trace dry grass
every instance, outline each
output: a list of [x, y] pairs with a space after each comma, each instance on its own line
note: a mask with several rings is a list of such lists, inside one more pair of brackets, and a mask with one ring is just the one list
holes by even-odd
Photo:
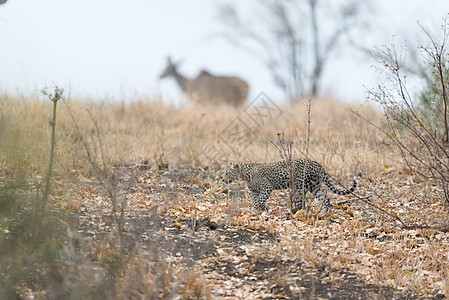
[[[93, 152], [100, 156], [100, 147], [94, 141], [97, 135], [94, 120], [98, 123], [105, 150], [105, 157], [113, 164], [134, 163], [147, 161], [151, 164], [167, 163], [171, 166], [194, 165], [202, 167], [219, 166], [227, 160], [250, 161], [271, 161], [280, 159], [279, 154], [270, 141], [276, 142], [278, 133], [283, 132], [295, 141], [295, 154], [302, 157], [305, 153], [305, 137], [307, 130], [305, 104], [298, 104], [281, 108], [283, 114], [279, 117], [265, 118], [263, 125], [257, 124], [245, 112], [226, 107], [221, 107], [214, 109], [198, 106], [177, 108], [165, 105], [159, 101], [139, 101], [126, 105], [120, 103], [98, 104], [71, 98], [67, 103], [74, 115], [80, 130], [78, 134], [65, 104], [61, 103], [58, 108], [57, 141], [57, 157], [56, 174], [66, 176], [74, 170], [79, 170], [83, 167], [81, 136], [93, 144]], [[352, 176], [359, 168], [369, 177], [384, 170], [384, 166], [396, 166], [391, 157], [392, 152], [382, 143], [383, 137], [376, 131], [349, 111], [347, 104], [328, 100], [321, 100], [313, 102], [311, 120], [311, 136], [309, 157], [322, 163], [331, 173]], [[50, 129], [48, 125], [51, 111], [51, 103], [47, 100], [40, 100], [36, 97], [7, 98], [3, 103], [0, 134], [2, 138], [1, 151], [2, 172], [28, 179], [33, 176], [42, 176], [46, 167]], [[244, 139], [227, 139], [231, 124], [246, 125]], [[374, 119], [378, 118], [378, 113], [373, 108], [363, 108], [364, 114]], [[207, 151], [209, 144], [219, 147], [223, 152], [213, 152], [210, 156]]]
[[[90, 145], [95, 158], [100, 162], [105, 159], [108, 165], [130, 165], [147, 161], [153, 170], [164, 164], [168, 164], [168, 169], [189, 166], [218, 170], [227, 160], [268, 162], [282, 159], [271, 141], [276, 142], [278, 133], [283, 132], [294, 141], [295, 157], [305, 156], [307, 126], [305, 105], [300, 103], [282, 108], [282, 116], [265, 119], [264, 125], [257, 124], [245, 112], [226, 107], [212, 109], [200, 106], [178, 107], [168, 106], [159, 101], [138, 101], [128, 104], [117, 103], [99, 104], [71, 98], [67, 103], [79, 126], [79, 133], [75, 127], [67, 107], [61, 103], [58, 108], [57, 135], [55, 175], [59, 182], [70, 182], [80, 174], [89, 177], [89, 170], [85, 166], [85, 154], [81, 141], [83, 137]], [[232, 201], [221, 210], [200, 211], [198, 218], [219, 219], [215, 214], [223, 216], [226, 223], [245, 224], [248, 229], [267, 231], [283, 237], [296, 237], [299, 231], [308, 235], [307, 240], [284, 239], [277, 250], [281, 253], [287, 251], [290, 257], [336, 268], [350, 265], [376, 271], [364, 273], [367, 279], [427, 291], [431, 280], [438, 280], [441, 292], [449, 295], [449, 273], [445, 251], [449, 249], [435, 231], [418, 230], [414, 232], [404, 231], [399, 240], [378, 241], [366, 237], [372, 233], [388, 235], [395, 227], [385, 221], [385, 215], [374, 213], [370, 207], [361, 202], [341, 204], [331, 218], [342, 220], [341, 225], [330, 227], [328, 221], [315, 219], [307, 215], [299, 215], [284, 227], [279, 226], [279, 222], [287, 222], [281, 213], [270, 219], [253, 215], [246, 195], [242, 195], [245, 203]], [[356, 175], [361, 178], [360, 194], [376, 194], [375, 202], [392, 210], [408, 213], [426, 211], [426, 217], [447, 218], [445, 210], [436, 206], [433, 215], [428, 209], [440, 200], [432, 198], [434, 185], [421, 181], [405, 167], [393, 147], [388, 144], [380, 133], [355, 116], [344, 103], [323, 99], [312, 103], [311, 134], [308, 157], [320, 162], [344, 186], [349, 184], [349, 179]], [[27, 182], [41, 182], [47, 167], [49, 147], [51, 102], [33, 97], [3, 99], [0, 123], [0, 179], [17, 178]], [[130, 291], [125, 278], [139, 278], [143, 284], [137, 288], [147, 294], [161, 279], [176, 285], [182, 281], [187, 298], [207, 297], [210, 287], [199, 280], [198, 270], [176, 275], [170, 266], [158, 266], [166, 269], [171, 277], [166, 279], [154, 277], [155, 260], [145, 263], [137, 260], [128, 264], [121, 270], [123, 295]], [[60, 207], [73, 211], [79, 208], [69, 189], [59, 186], [53, 197], [53, 204], [61, 202]], [[186, 201], [173, 193], [160, 196], [171, 205], [195, 205], [188, 196]], [[243, 139], [229, 139], [230, 126], [237, 121], [244, 130]], [[381, 119], [375, 108], [361, 107], [359, 111], [376, 123]], [[102, 258], [115, 258], [114, 253], [101, 248]], [[280, 273], [276, 284], [283, 285], [288, 278]], [[219, 148], [219, 152], [206, 152], [210, 145]], [[413, 244], [417, 237], [423, 243], [418, 246]], [[413, 220], [414, 216], [404, 215], [404, 219]], [[323, 243], [319, 245], [313, 239], [322, 239]], [[101, 137], [102, 145], [98, 144], [97, 134]], [[248, 213], [253, 216], [248, 225]], [[215, 188], [215, 182], [211, 181], [211, 189]], [[171, 292], [160, 289], [161, 294]], [[271, 244], [267, 249], [274, 250]]]
[[[281, 159], [270, 141], [277, 141], [277, 133], [283, 132], [295, 141], [296, 154], [301, 157], [305, 151], [305, 134], [307, 129], [305, 107], [301, 104], [283, 107], [281, 117], [267, 118], [262, 126], [258, 125], [245, 112], [226, 107], [213, 109], [199, 106], [178, 108], [165, 105], [159, 101], [138, 101], [125, 105], [121, 103], [98, 104], [71, 98], [67, 103], [75, 117], [82, 136], [89, 141], [94, 140], [97, 135], [94, 120], [98, 123], [106, 154], [111, 163], [120, 164], [147, 161], [151, 164], [168, 163], [173, 166], [193, 164], [201, 167], [221, 165], [226, 159], [244, 161], [250, 160], [269, 161]], [[354, 173], [357, 167], [369, 174], [381, 171], [384, 165], [392, 165], [389, 155], [381, 145], [382, 139], [378, 132], [369, 127], [350, 112], [346, 104], [328, 100], [322, 100], [313, 102], [312, 111], [311, 145], [309, 156], [339, 174]], [[3, 101], [2, 118], [2, 144], [1, 149], [3, 172], [21, 175], [42, 174], [45, 168], [48, 145], [50, 112], [51, 103], [47, 100], [41, 100], [36, 97], [24, 98], [8, 98]], [[65, 104], [61, 103], [58, 108], [57, 141], [57, 174], [66, 175], [83, 164], [80, 155], [82, 151], [79, 133], [75, 129]], [[244, 121], [248, 131], [245, 141], [239, 140], [226, 140], [230, 125], [237, 121]], [[214, 143], [223, 150], [224, 155], [208, 156], [202, 155], [209, 145]], [[375, 119], [377, 114], [374, 109], [364, 108], [365, 112]], [[98, 146], [93, 149], [99, 155], [100, 150]]]

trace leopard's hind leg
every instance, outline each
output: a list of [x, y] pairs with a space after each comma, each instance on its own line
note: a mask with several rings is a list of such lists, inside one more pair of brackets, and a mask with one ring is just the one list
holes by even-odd
[[323, 214], [327, 212], [329, 208], [330, 204], [330, 199], [328, 195], [327, 196], [327, 191], [324, 187], [319, 181], [315, 181], [310, 187], [310, 191], [317, 202], [321, 203], [323, 212]]
[[297, 212], [299, 210], [301, 210], [305, 208], [305, 194], [303, 190], [301, 189], [296, 189], [294, 195], [293, 199], [294, 203], [294, 208], [293, 206], [292, 212], [293, 214]]

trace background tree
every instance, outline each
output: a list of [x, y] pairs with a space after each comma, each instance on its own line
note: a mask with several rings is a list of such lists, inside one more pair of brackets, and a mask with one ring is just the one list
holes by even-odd
[[306, 96], [316, 96], [320, 93], [321, 81], [326, 65], [331, 58], [335, 58], [344, 53], [336, 51], [343, 43], [344, 39], [354, 34], [358, 30], [368, 28], [361, 20], [362, 13], [368, 5], [368, 1], [344, 0], [345, 1], [313, 0], [290, 1], [269, 0], [257, 2], [258, 7], [252, 17], [241, 17], [235, 6], [226, 4], [219, 7], [219, 15], [226, 28], [224, 35], [230, 42], [244, 49], [262, 61], [266, 66], [271, 74], [276, 85], [282, 89], [290, 100], [296, 101]]

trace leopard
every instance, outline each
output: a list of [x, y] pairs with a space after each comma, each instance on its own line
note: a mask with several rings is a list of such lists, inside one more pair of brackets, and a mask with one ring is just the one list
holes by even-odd
[[[314, 199], [323, 203], [323, 214], [328, 211], [330, 204], [330, 199], [323, 188], [323, 184], [328, 190], [337, 195], [348, 195], [354, 192], [358, 185], [358, 181], [354, 177], [352, 185], [349, 189], [341, 189], [335, 186], [331, 181], [328, 174], [320, 163], [307, 158], [301, 158], [288, 161], [284, 160], [275, 162], [265, 163], [251, 162], [245, 163], [229, 162], [223, 173], [222, 180], [228, 184], [235, 180], [244, 180], [251, 193], [252, 203], [253, 207], [257, 210], [269, 211], [269, 209], [266, 203], [273, 190], [281, 190], [288, 189], [293, 181], [295, 186], [294, 191], [292, 213], [305, 208], [305, 198], [307, 191], [313, 195]], [[291, 173], [293, 180], [290, 180]]]

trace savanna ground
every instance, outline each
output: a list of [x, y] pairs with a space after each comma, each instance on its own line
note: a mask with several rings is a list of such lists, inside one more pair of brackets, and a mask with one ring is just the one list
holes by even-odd
[[[115, 103], [96, 104], [85, 100], [71, 99], [58, 103], [56, 130], [56, 150], [51, 195], [43, 216], [32, 217], [40, 200], [48, 165], [52, 103], [47, 99], [34, 97], [12, 98], [5, 95], [1, 99], [0, 128], [0, 191], [2, 210], [16, 213], [0, 215], [2, 298], [55, 299], [154, 299], [165, 298], [188, 299], [396, 299], [443, 298], [449, 294], [449, 252], [448, 213], [437, 184], [423, 179], [410, 171], [402, 161], [400, 154], [383, 134], [355, 115], [347, 104], [325, 99], [313, 101], [309, 119], [306, 102], [278, 107], [265, 96], [240, 111], [226, 107], [181, 106], [173, 107], [158, 101], [137, 101], [129, 104]], [[310, 209], [291, 215], [287, 206], [288, 191], [275, 191], [267, 203], [271, 210], [260, 214], [251, 207], [249, 194], [242, 181], [226, 185], [220, 181], [221, 171], [228, 161], [253, 161], [266, 162], [280, 160], [278, 133], [292, 140], [295, 157], [309, 157], [321, 163], [339, 186], [348, 187], [353, 177], [359, 178], [359, 187], [353, 195], [343, 197], [331, 195], [331, 208], [323, 217], [320, 213], [320, 203], [311, 203]], [[353, 104], [351, 108], [382, 127], [381, 115], [375, 108]]]

